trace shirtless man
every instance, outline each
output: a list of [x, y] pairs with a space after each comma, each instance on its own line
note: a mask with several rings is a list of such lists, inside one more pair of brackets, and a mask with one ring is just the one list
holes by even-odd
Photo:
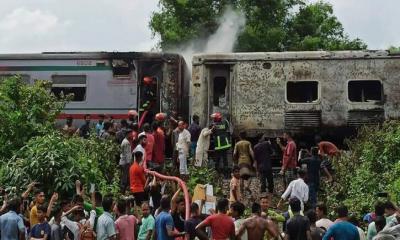
[[247, 230], [248, 238], [248, 239], [257, 240], [263, 240], [264, 238], [265, 232], [267, 231], [272, 238], [277, 239], [278, 239], [279, 234], [276, 230], [275, 224], [270, 220], [265, 218], [261, 217], [261, 206], [257, 203], [253, 203], [252, 208], [252, 216], [244, 221], [242, 225], [236, 235], [236, 237], [240, 237], [244, 232], [244, 230]]

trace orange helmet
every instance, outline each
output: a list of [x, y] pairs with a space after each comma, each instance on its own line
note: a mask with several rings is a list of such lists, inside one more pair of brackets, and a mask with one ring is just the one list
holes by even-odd
[[143, 81], [144, 85], [151, 85], [153, 83], [153, 79], [154, 78], [150, 77], [147, 76], [143, 78]]
[[132, 116], [133, 117], [137, 117], [138, 115], [137, 111], [135, 110], [129, 110], [128, 113], [128, 117]]
[[159, 114], [158, 112], [155, 116], [155, 120], [160, 121], [160, 122], [165, 120], [166, 118], [166, 114], [161, 112]]
[[212, 114], [211, 115], [210, 117], [215, 121], [221, 121], [222, 119], [222, 114], [220, 112], [216, 112]]

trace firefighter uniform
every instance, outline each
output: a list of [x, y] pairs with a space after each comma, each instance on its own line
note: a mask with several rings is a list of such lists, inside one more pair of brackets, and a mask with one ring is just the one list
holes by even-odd
[[[230, 130], [229, 123], [225, 120], [220, 120], [219, 118], [219, 121], [215, 121], [213, 122], [214, 128], [213, 137], [214, 135], [214, 139], [215, 161], [215, 166], [216, 170], [220, 173], [228, 174], [228, 166], [227, 151], [231, 148], [230, 137]], [[223, 162], [223, 166], [221, 167], [221, 158]]]

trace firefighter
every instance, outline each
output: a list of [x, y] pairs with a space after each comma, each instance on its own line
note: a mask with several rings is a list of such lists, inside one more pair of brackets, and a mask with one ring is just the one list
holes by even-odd
[[154, 106], [156, 106], [157, 100], [157, 78], [153, 77], [146, 76], [143, 78], [142, 85], [142, 92], [140, 102], [139, 112], [144, 114], [145, 113], [144, 117], [145, 118], [140, 120], [144, 123], [151, 123], [154, 118]]
[[138, 114], [136, 110], [129, 110], [128, 113], [128, 128], [133, 129], [133, 125], [138, 123], [137, 116], [138, 118]]
[[[221, 113], [217, 112], [211, 115], [211, 119], [214, 120], [212, 124], [214, 129], [213, 132], [214, 141], [215, 161], [215, 167], [218, 172], [227, 175], [229, 171], [228, 170], [228, 166], [227, 151], [231, 148], [230, 135], [230, 126], [227, 120], [223, 120]], [[222, 158], [223, 165], [221, 169], [221, 160]]]

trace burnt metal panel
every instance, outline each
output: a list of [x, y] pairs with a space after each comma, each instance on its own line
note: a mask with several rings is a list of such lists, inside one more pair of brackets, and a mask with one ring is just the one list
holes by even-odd
[[285, 111], [284, 117], [285, 125], [285, 129], [297, 129], [305, 127], [320, 127], [321, 123], [321, 111]]
[[347, 118], [347, 122], [348, 126], [356, 127], [364, 125], [375, 125], [383, 122], [384, 120], [385, 115], [384, 113], [384, 109], [374, 109], [370, 110], [352, 110], [348, 111]]

